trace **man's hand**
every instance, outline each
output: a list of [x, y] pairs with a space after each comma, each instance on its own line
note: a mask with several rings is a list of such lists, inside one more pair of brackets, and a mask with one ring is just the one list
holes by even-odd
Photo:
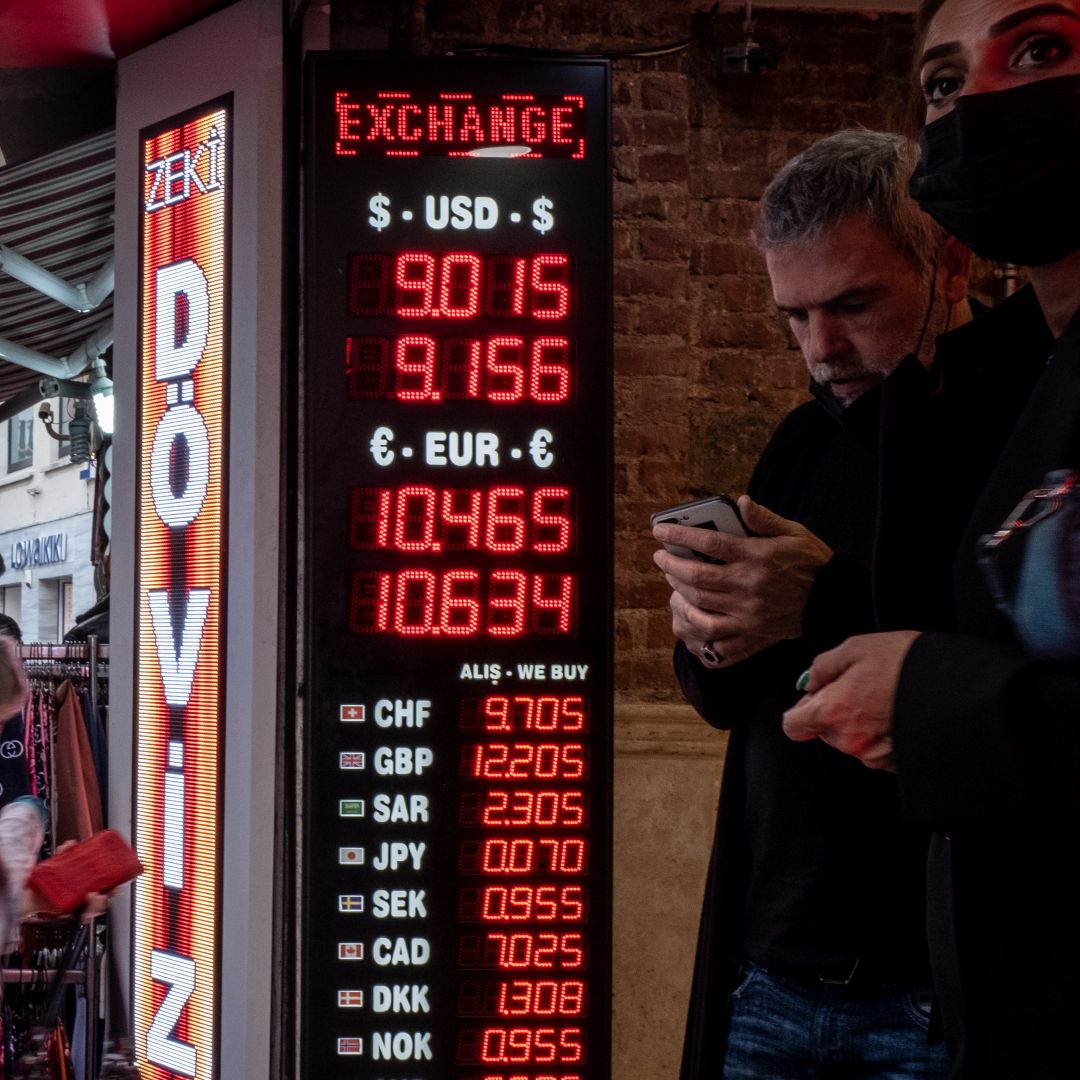
[[775, 514], [742, 495], [737, 504], [748, 528], [759, 535], [752, 537], [738, 537], [705, 529], [659, 524], [652, 530], [657, 541], [685, 546], [723, 561], [723, 565], [683, 558], [661, 549], [653, 557], [672, 588], [673, 631], [699, 659], [703, 645], [710, 642], [724, 661], [721, 666], [730, 666], [779, 641], [799, 637], [802, 631], [802, 616], [815, 573], [833, 557], [830, 548], [803, 526]]
[[0, 722], [15, 714], [23, 707], [29, 692], [23, 665], [18, 655], [15, 640], [0, 633]]
[[902, 665], [909, 649], [919, 634], [914, 630], [854, 636], [836, 648], [819, 655], [811, 667], [806, 696], [783, 715], [783, 730], [794, 741], [808, 741], [817, 737], [842, 752], [856, 757], [867, 767], [895, 771], [892, 736], [893, 705]]

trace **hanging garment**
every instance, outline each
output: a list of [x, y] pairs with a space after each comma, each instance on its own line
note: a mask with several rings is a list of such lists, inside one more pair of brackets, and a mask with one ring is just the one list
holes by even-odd
[[24, 742], [31, 789], [30, 793], [42, 800], [50, 814], [46, 826], [46, 837], [43, 851], [45, 855], [51, 854], [53, 847], [51, 812], [52, 800], [52, 789], [49, 766], [50, 756], [49, 750], [54, 719], [53, 688], [51, 683], [33, 680], [31, 684], [31, 696], [25, 709], [26, 727]]
[[102, 817], [103, 825], [107, 825], [108, 813], [107, 797], [108, 789], [108, 761], [107, 738], [100, 708], [95, 706], [89, 689], [85, 686], [80, 689], [80, 699], [94, 763], [99, 790], [102, 794]]
[[56, 831], [55, 842], [57, 846], [68, 840], [85, 840], [102, 829], [102, 804], [91, 750], [78, 694], [71, 682], [67, 679], [57, 690], [55, 696], [56, 707], [55, 756], [53, 771]]
[[29, 774], [25, 740], [26, 723], [23, 713], [19, 712], [5, 721], [0, 729], [0, 808], [9, 804], [19, 797], [32, 793]]

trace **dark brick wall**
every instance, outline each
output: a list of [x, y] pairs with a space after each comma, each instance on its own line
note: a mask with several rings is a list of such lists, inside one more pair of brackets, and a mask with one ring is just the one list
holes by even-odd
[[[671, 57], [617, 60], [613, 69], [616, 466], [616, 694], [622, 704], [679, 700], [670, 671], [671, 638], [666, 586], [651, 563], [650, 511], [691, 497], [743, 490], [757, 456], [778, 420], [805, 396], [805, 370], [784, 323], [776, 316], [762, 262], [746, 239], [759, 193], [777, 167], [816, 138], [851, 124], [895, 129], [907, 121], [912, 20], [907, 15], [755, 8], [757, 41], [783, 46], [779, 68], [758, 76], [719, 74], [719, 48], [742, 39], [741, 13], [718, 16], [701, 43]], [[332, 13], [333, 47], [382, 46], [435, 55], [469, 42], [500, 43], [582, 51], [646, 49], [683, 38], [704, 26], [707, 3], [697, 15], [673, 0], [572, 3], [559, 0], [437, 0], [401, 7], [370, 0], [335, 0]]]

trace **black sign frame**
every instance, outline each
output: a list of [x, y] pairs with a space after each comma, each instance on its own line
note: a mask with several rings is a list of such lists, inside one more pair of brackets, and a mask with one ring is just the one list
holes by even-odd
[[[603, 61], [409, 59], [381, 54], [324, 53], [307, 58], [304, 161], [303, 540], [304, 694], [300, 1058], [304, 1078], [471, 1080], [500, 1077], [606, 1080], [610, 1076], [612, 725], [612, 451], [610, 70]], [[401, 337], [478, 340], [483, 382], [444, 398], [400, 377]], [[476, 131], [469, 101], [480, 114], [514, 101], [518, 137], [531, 100], [535, 158], [463, 157]], [[464, 491], [475, 527], [455, 550], [434, 551], [453, 529], [415, 533], [415, 508], [401, 487], [429, 488], [443, 518], [448, 490]], [[380, 276], [383, 253], [414, 288], [391, 295], [416, 316], [348, 314], [357, 267]], [[529, 297], [499, 315], [459, 316], [476, 292], [440, 290], [440, 279], [482, 283], [496, 273], [523, 276]], [[442, 95], [454, 104], [452, 149], [387, 145], [386, 132], [414, 135], [418, 116]], [[371, 525], [356, 525], [356, 505], [370, 510], [383, 498], [409, 551], [389, 550]], [[358, 339], [397, 380], [349, 379], [350, 339]], [[368, 130], [343, 118], [342, 101], [385, 119], [378, 148], [341, 137]], [[520, 633], [508, 610], [510, 596], [538, 607]], [[564, 552], [560, 529], [540, 531], [536, 519], [568, 518], [573, 536]], [[575, 633], [563, 634], [565, 585], [573, 577]], [[515, 732], [503, 737], [483, 729], [501, 709]], [[582, 934], [587, 967], [574, 966], [573, 933]], [[535, 494], [539, 488], [574, 491], [568, 503]], [[460, 621], [479, 609], [477, 632], [459, 635]], [[569, 298], [565, 317], [546, 306], [552, 295]], [[482, 967], [499, 948], [511, 967]], [[445, 565], [465, 574], [465, 584], [446, 582]], [[522, 969], [517, 945], [541, 959]], [[420, 400], [400, 400], [401, 387], [419, 387]], [[432, 370], [446, 389], [442, 351]], [[382, 633], [376, 604], [390, 596]], [[495, 499], [492, 486], [526, 492]], [[572, 385], [562, 401], [564, 358]], [[415, 572], [426, 581], [403, 584], [400, 574]], [[567, 154], [559, 136], [578, 141]]]

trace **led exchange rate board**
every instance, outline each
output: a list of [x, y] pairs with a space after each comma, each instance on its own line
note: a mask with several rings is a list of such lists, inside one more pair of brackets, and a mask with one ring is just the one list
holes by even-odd
[[305, 139], [305, 333], [303, 366], [305, 478], [305, 694], [301, 1061], [305, 1077], [386, 1080], [603, 1080], [609, 1075], [611, 808], [611, 535], [610, 189], [607, 64], [597, 62], [425, 61], [331, 53], [309, 57]]

